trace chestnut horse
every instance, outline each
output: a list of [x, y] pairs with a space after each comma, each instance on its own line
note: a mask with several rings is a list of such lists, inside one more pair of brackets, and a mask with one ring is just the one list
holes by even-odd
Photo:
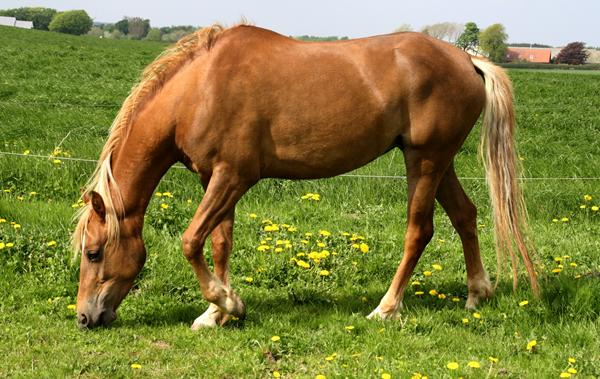
[[[466, 306], [472, 308], [494, 291], [481, 262], [476, 226], [476, 208], [468, 198], [455, 174], [453, 158], [484, 109], [482, 148], [493, 207], [498, 264], [506, 254], [511, 260], [516, 286], [517, 262], [523, 259], [534, 291], [538, 288], [525, 234], [525, 211], [518, 183], [513, 135], [515, 126], [511, 84], [504, 71], [483, 59], [473, 57], [450, 45], [418, 33], [401, 33], [337, 42], [313, 43], [298, 41], [258, 27], [240, 25], [230, 28], [212, 26], [195, 32], [164, 52], [144, 70], [140, 81], [131, 91], [113, 123], [96, 170], [83, 196], [87, 206], [82, 208], [72, 242], [82, 252], [77, 307], [78, 323], [82, 328], [108, 324], [116, 318], [116, 309], [132, 286], [145, 261], [145, 250], [141, 235], [145, 211], [159, 180], [174, 163], [181, 162], [197, 175], [206, 191], [187, 230], [183, 234], [183, 253], [194, 270], [209, 308], [193, 322], [192, 329], [221, 325], [231, 316], [244, 317], [245, 305], [228, 283], [228, 260], [231, 252], [235, 204], [260, 178], [315, 179], [335, 176], [362, 166], [398, 146], [404, 153], [408, 190], [408, 216], [403, 257], [387, 293], [369, 318], [392, 319], [401, 308], [403, 293], [418, 260], [433, 234], [433, 212], [436, 198], [445, 210], [462, 241], [467, 271], [468, 296]], [[204, 243], [210, 234], [215, 274], [211, 273], [203, 254]]]

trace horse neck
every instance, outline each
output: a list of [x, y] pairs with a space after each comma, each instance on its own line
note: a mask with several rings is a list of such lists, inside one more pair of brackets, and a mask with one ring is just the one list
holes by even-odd
[[130, 220], [140, 225], [140, 231], [144, 214], [155, 189], [166, 172], [178, 159], [177, 151], [167, 135], [160, 135], [159, 128], [153, 128], [152, 126], [136, 128], [134, 123], [123, 141], [112, 154], [112, 167], [113, 175], [121, 193], [125, 215], [125, 220]]

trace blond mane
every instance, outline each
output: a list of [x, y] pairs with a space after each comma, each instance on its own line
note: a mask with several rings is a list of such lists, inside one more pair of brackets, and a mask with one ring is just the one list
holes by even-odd
[[[111, 157], [125, 137], [136, 115], [153, 96], [170, 79], [187, 63], [195, 57], [197, 52], [210, 49], [224, 29], [221, 25], [216, 24], [197, 31], [181, 39], [173, 46], [165, 50], [149, 65], [144, 70], [139, 81], [131, 90], [111, 126], [108, 139], [103, 148], [96, 169], [84, 189], [82, 197], [92, 191], [98, 192], [103, 198], [106, 210], [107, 240], [107, 245], [116, 243], [119, 237], [119, 217], [123, 217], [123, 202], [120, 191], [112, 173], [111, 164]], [[87, 204], [76, 213], [75, 218], [77, 225], [72, 238], [72, 246], [76, 252], [81, 251], [87, 224], [91, 210], [91, 205]]]

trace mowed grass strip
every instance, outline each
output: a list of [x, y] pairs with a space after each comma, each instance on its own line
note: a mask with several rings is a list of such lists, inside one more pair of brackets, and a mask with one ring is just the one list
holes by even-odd
[[[0, 156], [0, 345], [0, 376], [48, 377], [73, 376], [96, 377], [140, 375], [150, 377], [270, 377], [276, 372], [283, 377], [409, 377], [424, 375], [431, 377], [557, 377], [562, 373], [590, 377], [600, 376], [599, 318], [600, 180], [539, 180], [523, 182], [544, 295], [534, 300], [522, 275], [520, 288], [513, 293], [506, 268], [495, 297], [474, 312], [463, 310], [466, 296], [465, 273], [460, 241], [441, 209], [435, 211], [436, 234], [418, 265], [406, 299], [401, 321], [380, 323], [364, 319], [384, 293], [401, 258], [406, 215], [406, 183], [402, 180], [339, 177], [325, 180], [300, 182], [263, 180], [242, 199], [237, 210], [234, 249], [231, 265], [232, 283], [248, 304], [248, 318], [216, 330], [189, 331], [189, 324], [206, 308], [192, 271], [182, 255], [179, 239], [203, 194], [196, 178], [185, 170], [171, 169], [157, 189], [146, 216], [145, 239], [149, 257], [136, 285], [119, 310], [119, 318], [111, 328], [82, 332], [76, 329], [74, 309], [78, 280], [78, 263], [69, 249], [69, 236], [80, 190], [95, 166], [89, 163], [59, 160], [66, 156], [96, 159], [120, 104], [142, 70], [165, 46], [160, 44], [72, 37], [50, 33], [0, 28], [0, 150], [43, 155], [49, 159]], [[600, 75], [520, 71], [510, 71], [515, 87], [521, 161], [527, 177], [599, 177], [599, 111]], [[462, 182], [479, 209], [478, 225], [484, 262], [492, 277], [496, 277], [494, 246], [485, 181], [467, 178]], [[459, 176], [480, 179], [484, 174], [476, 155], [480, 130], [476, 127], [455, 160]], [[394, 151], [355, 173], [403, 176], [404, 168], [401, 151]], [[319, 200], [304, 195], [319, 194]]]

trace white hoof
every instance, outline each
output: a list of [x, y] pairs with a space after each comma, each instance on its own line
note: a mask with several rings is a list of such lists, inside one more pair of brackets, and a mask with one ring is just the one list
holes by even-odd
[[208, 309], [201, 315], [197, 318], [195, 320], [191, 327], [192, 330], [198, 330], [202, 328], [214, 328], [220, 325], [224, 315], [222, 313], [220, 309], [217, 305], [211, 303]]
[[380, 305], [367, 316], [368, 319], [375, 320], [394, 320], [400, 318], [400, 314], [399, 310], [403, 309], [402, 308], [402, 303], [400, 303], [398, 307], [393, 311], [385, 312], [381, 309], [381, 305]]

